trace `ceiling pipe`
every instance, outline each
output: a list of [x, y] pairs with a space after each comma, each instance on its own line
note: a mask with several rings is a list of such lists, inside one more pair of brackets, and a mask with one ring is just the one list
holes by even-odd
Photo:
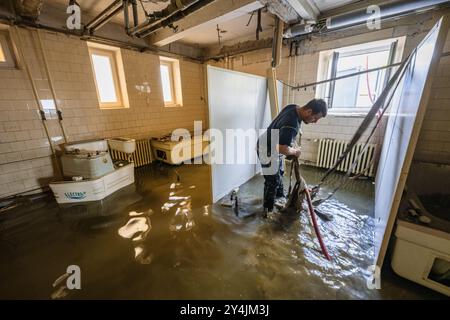
[[137, 27], [139, 23], [137, 22], [139, 21], [138, 17], [138, 13], [137, 0], [131, 0], [131, 1], [133, 16], [134, 27]]
[[298, 24], [290, 27], [286, 30], [285, 31], [283, 35], [284, 38], [292, 38], [297, 36], [304, 35], [312, 33], [314, 29], [312, 25], [302, 24]]
[[201, 58], [173, 52], [152, 46], [135, 44], [110, 38], [103, 37], [96, 35], [88, 35], [76, 30], [70, 30], [41, 24], [18, 17], [5, 15], [0, 13], [0, 23], [25, 28], [40, 29], [69, 36], [71, 36], [84, 41], [89, 41], [118, 47], [143, 53], [147, 52], [165, 56], [183, 58], [195, 62], [204, 63]]
[[173, 15], [179, 11], [185, 9], [201, 0], [171, 0], [171, 3], [164, 9], [160, 11], [156, 11], [149, 15], [147, 21], [137, 26], [131, 30], [130, 34], [134, 36], [138, 36], [144, 32], [158, 23], [162, 19], [170, 18]]
[[174, 33], [178, 32], [177, 27], [173, 27], [173, 23], [195, 12], [216, 0], [201, 0], [183, 10], [180, 10], [174, 14], [167, 18], [162, 19], [144, 32], [139, 35], [141, 37], [145, 37], [150, 35], [160, 29], [168, 26], [173, 29]]
[[123, 0], [123, 4], [124, 20], [125, 29], [126, 33], [128, 33], [130, 28], [129, 13], [129, 0]]
[[273, 40], [272, 55], [272, 68], [277, 68], [281, 63], [281, 57], [282, 45], [283, 33], [282, 35], [284, 23], [277, 15], [275, 18], [275, 27]]
[[122, 0], [115, 0], [114, 2], [109, 5], [109, 6], [93, 19], [88, 23], [86, 24], [85, 29], [86, 30], [91, 34], [100, 28], [109, 21], [116, 15], [125, 8]]
[[[412, 13], [418, 11], [426, 11], [431, 9], [436, 6], [450, 2], [449, 0], [427, 0], [413, 1], [407, 0], [409, 1], [401, 1], [392, 3], [388, 3], [380, 5], [380, 14], [382, 19], [386, 19], [401, 15]], [[372, 14], [367, 8], [360, 10], [355, 12], [331, 17], [327, 20], [327, 29], [332, 30], [344, 27], [366, 23], [368, 19], [371, 19]]]
[[172, 24], [177, 21], [196, 11], [214, 1], [215, 0], [172, 0], [172, 3], [165, 9], [161, 11], [153, 13], [150, 20], [140, 25], [131, 32], [132, 35], [139, 37], [145, 37], [149, 35], [159, 29], [167, 26], [171, 26], [174, 30], [174, 32], [177, 32], [177, 28], [172, 26]]
[[89, 29], [93, 32], [99, 29], [105, 25], [107, 23], [115, 16], [120, 13], [123, 9], [123, 5], [117, 9], [111, 13], [111, 14], [98, 24], [93, 27], [94, 28]]
[[123, 0], [124, 19], [125, 29], [126, 33], [131, 36], [130, 31], [132, 27], [129, 25], [131, 24], [129, 14], [129, 8], [130, 4], [132, 6], [133, 26], [135, 28], [138, 24], [138, 15], [137, 4], [137, 0]]
[[[284, 34], [285, 39], [317, 32], [326, 26], [326, 30], [331, 31], [343, 28], [364, 24], [368, 21], [373, 19], [373, 12], [369, 11], [369, 7], [348, 13], [333, 16], [326, 19], [326, 23], [324, 23], [322, 19], [322, 24], [309, 25], [307, 24], [297, 24], [287, 29]], [[380, 17], [382, 20], [404, 15], [427, 11], [435, 8], [440, 5], [450, 4], [450, 0], [433, 0], [407, 1], [404, 0], [392, 3], [387, 3], [379, 5], [380, 11]]]

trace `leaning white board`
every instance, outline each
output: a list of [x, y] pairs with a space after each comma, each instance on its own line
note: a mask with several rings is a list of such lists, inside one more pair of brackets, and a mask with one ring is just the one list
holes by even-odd
[[375, 199], [375, 217], [376, 221], [375, 232], [375, 262], [378, 267], [382, 267], [386, 251], [395, 221], [402, 194], [414, 152], [428, 102], [433, 77], [439, 61], [448, 31], [448, 17], [445, 16], [437, 23], [420, 44], [410, 66], [405, 73], [403, 81], [397, 89], [391, 106], [376, 178]]
[[[209, 121], [210, 129], [221, 132], [225, 142], [222, 157], [224, 162], [234, 152], [234, 159], [244, 163], [211, 163], [211, 172], [213, 202], [217, 202], [235, 188], [240, 186], [254, 176], [258, 171], [256, 148], [256, 139], [245, 138], [245, 145], [239, 144], [232, 145], [232, 139], [225, 139], [227, 130], [240, 130], [240, 133], [233, 131], [238, 135], [243, 136], [251, 130], [257, 130], [266, 126], [270, 123], [270, 108], [268, 102], [267, 83], [266, 78], [239, 72], [208, 66], [207, 70], [208, 86]], [[214, 139], [212, 139], [210, 147], [210, 157], [216, 155], [221, 150], [214, 150]]]

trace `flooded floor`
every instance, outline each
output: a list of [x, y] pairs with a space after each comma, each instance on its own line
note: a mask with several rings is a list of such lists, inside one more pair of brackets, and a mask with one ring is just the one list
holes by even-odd
[[[368, 290], [366, 281], [373, 258], [373, 184], [369, 181], [352, 181], [331, 200], [319, 208], [335, 217], [331, 222], [318, 221], [324, 240], [333, 261], [329, 263], [323, 256], [306, 212], [294, 217], [288, 216], [272, 219], [264, 219], [259, 215], [262, 205], [263, 178], [258, 176], [242, 186], [239, 192], [239, 211], [237, 217], [231, 208], [209, 204], [211, 199], [209, 168], [205, 165], [171, 167], [164, 165], [154, 165], [136, 170], [136, 184], [118, 192], [101, 202], [84, 205], [60, 206], [50, 197], [26, 204], [0, 214], [0, 298], [77, 299], [387, 299], [410, 298], [445, 298], [439, 294], [396, 276], [388, 269], [383, 273], [381, 290]], [[65, 272], [69, 265], [79, 266], [81, 273], [81, 290], [67, 290]], [[309, 185], [315, 184], [324, 172], [304, 166], [302, 173]], [[336, 174], [331, 181], [337, 184], [343, 177]], [[322, 189], [324, 195], [332, 189], [332, 185]]]

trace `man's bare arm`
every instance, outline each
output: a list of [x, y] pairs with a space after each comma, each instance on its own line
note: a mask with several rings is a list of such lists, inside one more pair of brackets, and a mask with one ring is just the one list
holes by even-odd
[[298, 158], [299, 157], [301, 153], [300, 148], [293, 148], [287, 145], [277, 145], [278, 151], [279, 153], [284, 155], [287, 156], [293, 156]]

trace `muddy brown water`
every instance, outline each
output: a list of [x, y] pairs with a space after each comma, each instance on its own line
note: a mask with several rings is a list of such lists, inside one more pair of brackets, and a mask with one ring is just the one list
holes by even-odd
[[[50, 197], [0, 214], [0, 298], [79, 299], [365, 299], [380, 298], [380, 291], [368, 289], [366, 281], [373, 258], [373, 184], [369, 181], [353, 181], [336, 194], [336, 198], [322, 205], [320, 209], [334, 216], [333, 221], [319, 223], [326, 244], [333, 261], [329, 262], [323, 256], [306, 212], [294, 217], [286, 216], [264, 219], [257, 214], [261, 209], [262, 177], [258, 176], [242, 186], [239, 192], [239, 216], [231, 208], [210, 204], [211, 192], [208, 166], [204, 165], [174, 167], [155, 165], [136, 170], [136, 184], [120, 191], [101, 202], [60, 206]], [[78, 265], [81, 271], [81, 290], [67, 290], [64, 281], [54, 282], [65, 273], [68, 265]], [[313, 168], [304, 167], [303, 174], [309, 184], [316, 183], [323, 172]], [[342, 175], [335, 175], [329, 188], [322, 189], [323, 195], [342, 179]]]

